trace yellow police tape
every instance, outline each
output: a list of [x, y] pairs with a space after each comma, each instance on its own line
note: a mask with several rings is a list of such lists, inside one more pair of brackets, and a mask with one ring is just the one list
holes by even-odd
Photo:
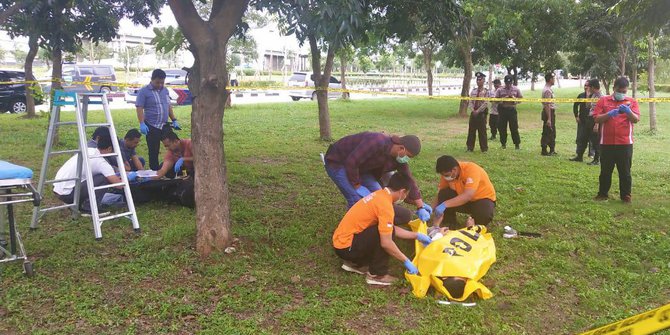
[[651, 334], [670, 327], [670, 304], [666, 305], [650, 311], [642, 313], [614, 323], [580, 334], [581, 335], [640, 335]]
[[[463, 100], [468, 101], [472, 100], [493, 101], [530, 102], [536, 102], [540, 103], [545, 102], [564, 103], [587, 102], [597, 102], [597, 99], [577, 98], [501, 98], [481, 97], [443, 96], [430, 96], [414, 95], [406, 93], [399, 93], [378, 91], [362, 90], [345, 89], [327, 88], [328, 91], [379, 95], [389, 96], [408, 97], [441, 100]], [[45, 82], [60, 82], [66, 86], [79, 85], [83, 85], [87, 87], [94, 86], [119, 87], [120, 88], [141, 87], [146, 84], [140, 84], [113, 82], [93, 82], [89, 81], [75, 82], [53, 79], [51, 80], [19, 81], [5, 82], [0, 82], [0, 85], [7, 84], [15, 85], [20, 84], [37, 84]], [[261, 87], [229, 86], [226, 90], [237, 90], [241, 91], [246, 90], [305, 90], [307, 87], [298, 87], [276, 86]], [[665, 103], [670, 102], [670, 97], [664, 98], [643, 98], [635, 99], [640, 103], [654, 102], [661, 103]], [[170, 85], [169, 88], [188, 88], [188, 85]], [[313, 89], [317, 91], [326, 90], [326, 88], [318, 87]]]

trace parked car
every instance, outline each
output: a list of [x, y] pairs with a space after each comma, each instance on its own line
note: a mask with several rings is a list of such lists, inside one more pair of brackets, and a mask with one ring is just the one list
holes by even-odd
[[[112, 65], [90, 64], [63, 64], [62, 75], [64, 83], [62, 84], [64, 90], [74, 92], [101, 92], [108, 93], [120, 90], [112, 84], [116, 81], [115, 71]], [[51, 88], [51, 83], [43, 86], [44, 92], [49, 92]], [[83, 82], [85, 84], [79, 84]]]
[[[301, 99], [306, 99], [317, 100], [316, 93], [314, 86], [314, 75], [303, 72], [294, 72], [292, 76], [289, 79], [287, 84], [289, 87], [304, 88], [301, 90], [292, 90], [288, 92], [293, 101], [298, 101]], [[342, 87], [341, 82], [331, 75], [328, 87], [331, 89], [341, 89]], [[337, 98], [342, 96], [342, 91], [334, 91], [328, 90], [328, 98]]]
[[[180, 89], [168, 87], [174, 85], [185, 85], [185, 82], [187, 73], [185, 70], [177, 69], [166, 69], [166, 76], [165, 85], [168, 89], [172, 105], [184, 105], [191, 104], [192, 98], [188, 89]], [[141, 77], [131, 82], [131, 83], [139, 85], [137, 86], [127, 88], [125, 94], [125, 101], [130, 104], [135, 104], [137, 93], [140, 88], [148, 84], [151, 80], [152, 71], [144, 73]]]
[[[27, 108], [26, 101], [26, 91], [25, 84], [21, 83], [25, 80], [25, 75], [23, 71], [9, 70], [0, 70], [0, 82], [16, 82], [16, 84], [0, 84], [0, 111], [4, 112], [8, 111], [12, 113], [21, 113], [26, 112]], [[36, 105], [43, 103], [42, 94], [34, 95]]]

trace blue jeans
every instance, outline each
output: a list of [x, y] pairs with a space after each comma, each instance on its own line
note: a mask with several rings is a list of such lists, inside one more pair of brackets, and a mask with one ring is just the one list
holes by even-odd
[[[348, 208], [351, 208], [361, 197], [356, 191], [353, 186], [349, 181], [346, 174], [346, 170], [343, 168], [335, 168], [325, 165], [325, 168], [328, 175], [338, 188], [347, 201]], [[360, 174], [361, 185], [367, 187], [372, 193], [382, 188], [376, 178], [369, 174]]]

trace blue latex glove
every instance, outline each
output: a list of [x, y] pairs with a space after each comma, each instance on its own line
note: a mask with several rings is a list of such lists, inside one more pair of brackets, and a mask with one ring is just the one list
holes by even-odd
[[435, 217], [441, 217], [444, 213], [447, 207], [445, 203], [444, 202], [439, 205], [435, 207], [434, 212]]
[[371, 193], [369, 189], [368, 190], [365, 186], [361, 186], [356, 189], [357, 194], [361, 196], [361, 197], [365, 197]]
[[182, 158], [178, 158], [180, 159], [174, 164], [174, 171], [177, 175], [181, 169], [184, 163], [184, 161], [183, 156]]
[[411, 274], [417, 274], [418, 272], [418, 268], [408, 259], [403, 263], [406, 268], [408, 273]]
[[614, 109], [610, 111], [606, 114], [611, 118], [612, 118], [616, 117], [619, 113], [619, 109]]
[[424, 203], [423, 207], [421, 208], [425, 210], [430, 214], [432, 214], [433, 210], [433, 208], [429, 205]]
[[147, 135], [149, 131], [149, 130], [148, 126], [144, 123], [140, 123], [140, 132], [145, 135]]
[[180, 126], [179, 125], [179, 124], [176, 119], [172, 121], [172, 127], [176, 130], [182, 130]]
[[426, 222], [430, 219], [430, 214], [428, 211], [423, 208], [420, 209], [416, 211], [416, 215], [418, 216], [421, 221]]
[[417, 237], [416, 240], [418, 240], [420, 242], [425, 246], [429, 245], [432, 241], [432, 239], [428, 236], [424, 234], [420, 233], [417, 233]]
[[632, 113], [632, 110], [631, 110], [629, 105], [623, 104], [619, 106], [619, 113], [625, 113], [629, 115]]
[[127, 177], [129, 182], [134, 182], [137, 178], [138, 177], [137, 172], [132, 171], [127, 173]]

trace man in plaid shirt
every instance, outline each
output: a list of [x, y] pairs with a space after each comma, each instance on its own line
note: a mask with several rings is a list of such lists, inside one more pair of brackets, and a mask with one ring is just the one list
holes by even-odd
[[385, 173], [396, 171], [401, 172], [410, 177], [410, 190], [405, 202], [417, 205], [417, 216], [424, 221], [428, 221], [433, 208], [423, 202], [420, 191], [412, 175], [408, 164], [409, 160], [419, 154], [421, 147], [421, 141], [415, 135], [407, 135], [402, 137], [371, 132], [364, 132], [343, 137], [330, 146], [325, 156], [325, 169], [329, 176], [337, 186], [347, 201], [349, 209], [362, 198], [373, 192], [382, 188], [380, 181]]

